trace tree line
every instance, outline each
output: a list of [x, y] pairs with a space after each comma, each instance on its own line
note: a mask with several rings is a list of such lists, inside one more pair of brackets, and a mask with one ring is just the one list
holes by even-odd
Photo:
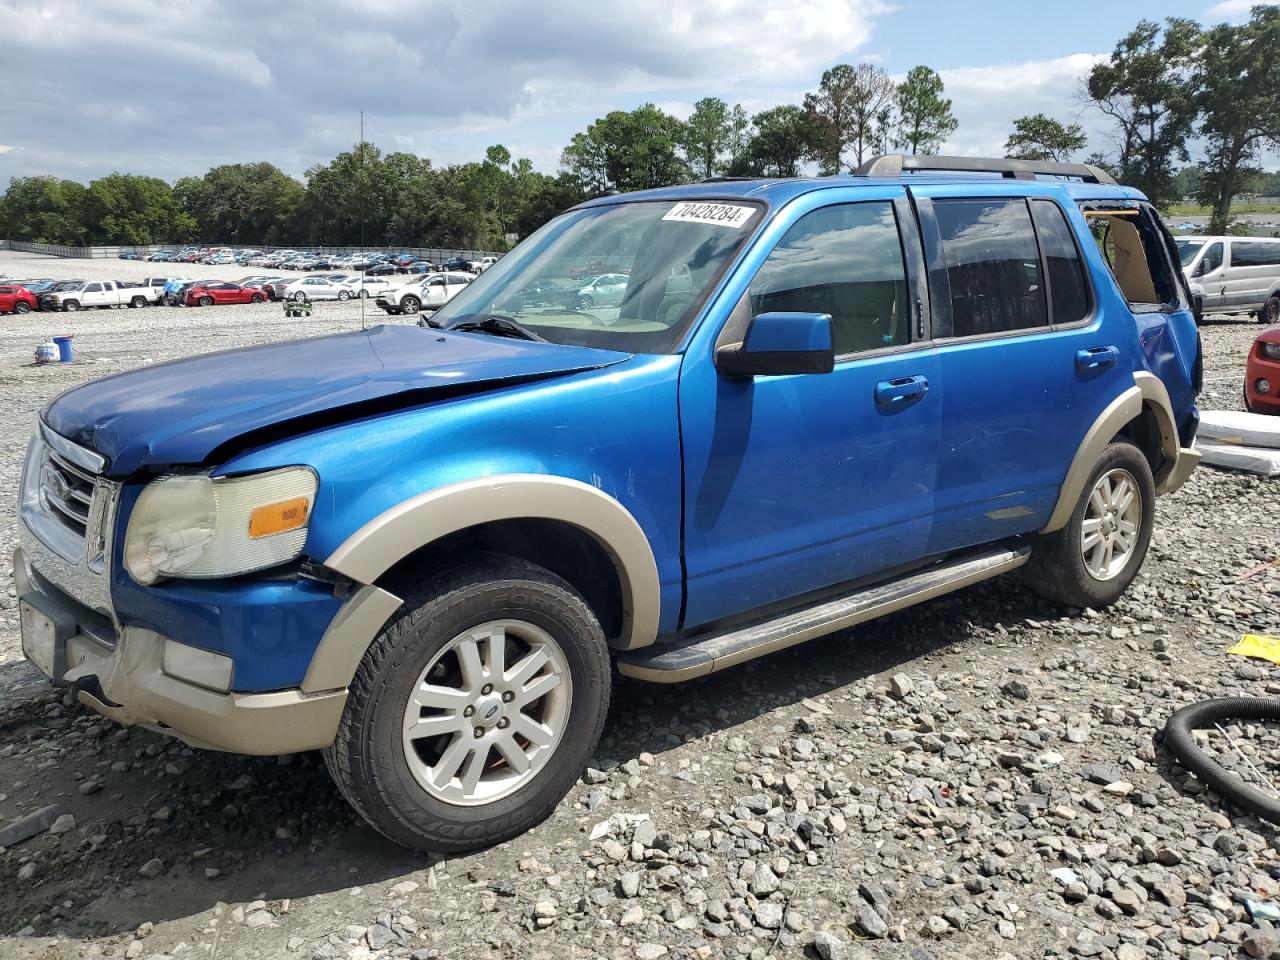
[[[700, 99], [684, 121], [649, 103], [629, 111], [611, 111], [571, 138], [555, 175], [542, 173], [498, 144], [480, 161], [438, 167], [416, 154], [382, 151], [366, 141], [306, 171], [303, 183], [266, 162], [223, 165], [171, 185], [158, 178], [115, 173], [86, 184], [45, 176], [13, 178], [0, 201], [0, 237], [77, 245], [204, 241], [282, 245], [443, 246], [501, 250], [510, 237], [526, 235], [559, 211], [590, 197], [724, 176], [791, 176], [848, 172], [873, 155], [890, 152], [937, 153], [958, 128], [941, 76], [926, 65], [915, 66], [898, 82], [874, 63], [833, 65], [800, 103], [775, 106], [752, 114], [715, 96]], [[1240, 194], [1280, 187], [1258, 167], [1263, 148], [1280, 143], [1280, 8], [1260, 5], [1245, 23], [1204, 28], [1190, 19], [1142, 20], [1089, 73], [1078, 95], [1081, 108], [1099, 110], [1110, 126], [1104, 143], [1087, 158], [1143, 192], [1160, 207], [1189, 195], [1212, 208], [1211, 231], [1224, 232], [1230, 225], [1232, 201]], [[1005, 143], [1006, 157], [1069, 161], [1088, 147], [1082, 124], [1037, 114], [1016, 119]]]

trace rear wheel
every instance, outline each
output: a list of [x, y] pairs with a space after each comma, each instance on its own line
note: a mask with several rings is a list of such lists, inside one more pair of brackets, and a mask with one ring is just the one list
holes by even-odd
[[370, 824], [392, 840], [414, 849], [455, 853], [495, 844], [520, 834], [545, 818], [579, 778], [603, 728], [610, 693], [610, 660], [600, 624], [581, 596], [568, 584], [544, 568], [513, 558], [486, 556], [445, 571], [412, 593], [368, 650], [353, 679], [335, 743], [325, 753], [327, 765], [341, 792]]
[[137, 296], [131, 299], [130, 306], [133, 308], [138, 309], [146, 306], [146, 302], [145, 297]]
[[302, 291], [297, 291], [292, 295], [292, 299], [296, 302], [305, 302], [307, 299], [307, 295]]
[[350, 299], [351, 295], [348, 291], [344, 290], [340, 290], [338, 294], [338, 301], [346, 301]]
[[203, 296], [199, 298], [198, 303], [200, 306], [205, 307], [211, 306], [213, 302], [212, 298], [207, 296]]
[[1125, 441], [1111, 442], [1091, 474], [1064, 529], [1037, 537], [1033, 545], [1031, 559], [1024, 569], [1024, 579], [1031, 588], [1045, 597], [1071, 606], [1098, 608], [1111, 604], [1123, 594], [1140, 569], [1149, 546], [1154, 518], [1155, 487], [1149, 463], [1137, 447]]
[[1259, 321], [1265, 324], [1270, 325], [1280, 323], [1280, 295], [1272, 295], [1267, 300], [1259, 312], [1258, 317]]

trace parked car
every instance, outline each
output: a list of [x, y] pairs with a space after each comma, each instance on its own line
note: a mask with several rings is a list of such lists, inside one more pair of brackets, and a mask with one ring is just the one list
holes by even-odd
[[[1145, 560], [1159, 496], [1178, 489], [1195, 467], [1200, 341], [1171, 238], [1152, 205], [1093, 166], [900, 155], [868, 161], [851, 177], [710, 183], [593, 199], [558, 217], [438, 310], [429, 329], [400, 324], [200, 356], [127, 371], [68, 390], [44, 407], [22, 471], [14, 577], [25, 657], [107, 718], [180, 736], [193, 745], [267, 756], [320, 749], [340, 791], [381, 834], [409, 847], [451, 853], [505, 842], [540, 821], [580, 780], [607, 718], [613, 672], [658, 683], [700, 677], [1020, 568], [1026, 585], [1068, 609], [1099, 609], [1121, 597]], [[568, 259], [629, 258], [631, 296], [613, 322], [511, 305], [530, 281], [564, 277]], [[1125, 268], [1114, 273], [1093, 237], [1093, 223]], [[811, 665], [828, 670], [831, 645]]]
[[468, 275], [455, 273], [427, 274], [398, 286], [393, 286], [378, 295], [375, 303], [390, 315], [408, 314], [413, 315], [424, 309], [433, 309], [443, 305], [464, 289], [474, 279]]
[[160, 290], [159, 302], [166, 305], [173, 306], [183, 305], [179, 293], [185, 285], [196, 282], [192, 278], [176, 277], [171, 277], [166, 279]]
[[0, 283], [0, 314], [4, 313], [25, 314], [38, 308], [38, 300], [36, 296], [23, 286], [6, 283]]
[[384, 276], [394, 274], [398, 272], [396, 266], [389, 262], [379, 262], [365, 269], [366, 276]]
[[90, 281], [61, 284], [39, 297], [42, 310], [75, 311], [79, 309], [128, 306], [134, 308], [144, 307], [157, 301], [157, 293], [152, 287], [130, 286], [112, 281]]
[[228, 282], [211, 282], [207, 281], [187, 287], [184, 292], [184, 301], [187, 306], [208, 306], [226, 304], [258, 303], [266, 301], [266, 295], [261, 290]]
[[395, 286], [399, 285], [399, 281], [392, 281], [383, 277], [355, 276], [348, 281], [357, 297], [376, 297]]
[[1230, 236], [1189, 236], [1175, 238], [1183, 268], [1195, 296], [1201, 297], [1203, 313], [1252, 314], [1261, 322], [1272, 324], [1280, 322], [1280, 239]]
[[624, 274], [610, 273], [591, 278], [581, 285], [576, 292], [576, 302], [579, 307], [588, 308], [594, 306], [620, 305], [627, 289], [629, 277]]
[[321, 277], [305, 277], [289, 281], [279, 289], [277, 299], [298, 301], [333, 300], [346, 301], [356, 294], [349, 283], [337, 283]]
[[1280, 415], [1280, 324], [1268, 327], [1259, 334], [1247, 357], [1244, 390], [1246, 408], [1254, 413]]
[[454, 257], [445, 261], [440, 265], [442, 270], [457, 272], [472, 272], [472, 261], [466, 259], [461, 257]]
[[493, 256], [486, 256], [481, 258], [477, 263], [479, 272], [482, 272], [488, 269], [498, 261], [499, 257]]

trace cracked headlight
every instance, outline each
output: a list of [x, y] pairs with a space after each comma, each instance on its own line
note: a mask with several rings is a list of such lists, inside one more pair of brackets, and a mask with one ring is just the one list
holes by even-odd
[[163, 577], [216, 578], [235, 576], [269, 568], [292, 560], [302, 552], [318, 483], [315, 472], [305, 467], [292, 467], [251, 475], [216, 479], [200, 475], [162, 477], [148, 484], [139, 497], [130, 517], [124, 544], [124, 566], [137, 582], [148, 585]]

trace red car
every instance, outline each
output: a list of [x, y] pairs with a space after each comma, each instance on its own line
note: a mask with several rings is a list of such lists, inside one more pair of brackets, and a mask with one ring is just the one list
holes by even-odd
[[189, 306], [208, 306], [216, 304], [231, 304], [258, 303], [266, 301], [266, 295], [260, 290], [248, 288], [230, 282], [210, 282], [195, 285], [188, 289], [185, 296], [185, 303]]
[[37, 308], [38, 302], [36, 296], [22, 286], [0, 284], [0, 313], [6, 313], [25, 314]]
[[1274, 325], [1266, 329], [1258, 336], [1248, 357], [1245, 379], [1245, 400], [1247, 408], [1254, 413], [1280, 415], [1280, 325]]

